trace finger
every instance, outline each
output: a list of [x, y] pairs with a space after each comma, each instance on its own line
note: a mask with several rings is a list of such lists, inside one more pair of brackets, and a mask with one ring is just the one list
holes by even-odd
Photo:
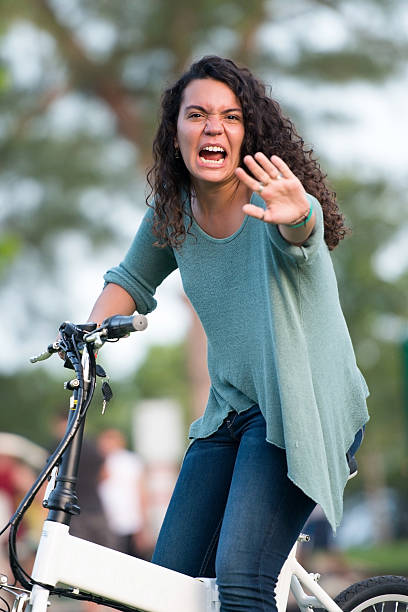
[[238, 167], [235, 171], [235, 175], [236, 175], [238, 179], [248, 186], [251, 190], [255, 192], [259, 190], [260, 186], [260, 181], [253, 178], [249, 175], [240, 167]]
[[271, 161], [276, 168], [280, 171], [284, 178], [291, 178], [294, 176], [292, 172], [285, 162], [279, 157], [276, 155], [271, 156]]
[[[263, 168], [252, 156], [248, 155], [244, 157], [244, 162], [251, 172], [258, 180], [258, 181], [264, 183], [262, 184], [266, 184], [271, 180], [271, 175], [266, 171]], [[268, 163], [272, 166], [271, 162]]]
[[261, 152], [257, 152], [255, 155], [256, 160], [262, 167], [268, 175], [268, 179], [272, 178], [273, 179], [277, 179], [279, 176], [279, 169], [273, 164], [271, 160], [267, 158], [265, 154]]
[[243, 212], [249, 216], [256, 218], [260, 220], [263, 220], [265, 212], [264, 209], [258, 206], [251, 204], [247, 204], [242, 207]]

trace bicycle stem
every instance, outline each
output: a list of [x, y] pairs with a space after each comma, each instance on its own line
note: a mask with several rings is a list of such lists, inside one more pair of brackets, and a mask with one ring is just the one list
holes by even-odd
[[[43, 504], [49, 511], [47, 519], [52, 521], [70, 525], [72, 515], [76, 515], [80, 514], [80, 508], [76, 488], [78, 473], [78, 469], [85, 421], [83, 420], [69, 446], [64, 453], [58, 471], [55, 487]], [[67, 426], [69, 428], [75, 418], [75, 412], [70, 411]], [[75, 390], [70, 398], [75, 400], [78, 391]]]
[[[43, 504], [49, 511], [47, 520], [64, 524], [69, 526], [73, 515], [81, 514], [76, 488], [85, 422], [85, 418], [83, 418], [68, 448], [64, 451], [56, 480], [55, 487]], [[70, 430], [74, 421], [80, 418], [83, 405], [88, 403], [87, 401], [92, 395], [95, 384], [96, 372], [95, 358], [90, 348], [86, 345], [82, 354], [83, 394], [79, 393], [78, 389], [74, 389], [70, 399], [70, 408], [66, 431]], [[78, 403], [78, 395], [82, 395], [82, 401]]]

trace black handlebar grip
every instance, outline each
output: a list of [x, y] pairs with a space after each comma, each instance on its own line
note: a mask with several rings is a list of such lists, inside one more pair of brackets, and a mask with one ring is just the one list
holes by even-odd
[[114, 315], [108, 318], [103, 321], [101, 327], [107, 330], [107, 334], [108, 338], [120, 338], [127, 335], [132, 332], [137, 331], [143, 331], [147, 326], [147, 318], [143, 315], [138, 314], [131, 316]]

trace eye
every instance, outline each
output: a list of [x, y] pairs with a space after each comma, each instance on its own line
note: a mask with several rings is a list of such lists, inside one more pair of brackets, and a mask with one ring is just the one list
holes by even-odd
[[187, 115], [188, 118], [197, 119], [202, 118], [203, 116], [203, 114], [197, 111], [193, 112], [192, 112]]
[[241, 119], [242, 118], [238, 115], [232, 114], [228, 114], [226, 117], [227, 120], [232, 121], [240, 121]]

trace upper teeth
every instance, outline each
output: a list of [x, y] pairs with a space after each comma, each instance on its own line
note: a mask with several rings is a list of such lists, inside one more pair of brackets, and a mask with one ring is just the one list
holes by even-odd
[[214, 146], [206, 146], [201, 150], [205, 150], [215, 152], [225, 152], [225, 151], [222, 147]]

